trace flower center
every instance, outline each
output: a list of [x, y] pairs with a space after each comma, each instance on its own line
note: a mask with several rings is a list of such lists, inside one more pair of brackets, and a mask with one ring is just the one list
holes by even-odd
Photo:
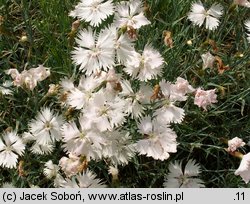
[[53, 126], [52, 125], [50, 122], [46, 121], [44, 125], [44, 127], [47, 131], [51, 129], [52, 129]]
[[98, 57], [101, 53], [101, 51], [97, 48], [93, 48], [92, 50], [91, 57]]
[[209, 15], [210, 14], [206, 11], [204, 11], [203, 13], [207, 18]]
[[166, 98], [166, 99], [163, 100], [163, 106], [167, 107], [170, 106], [171, 103], [170, 100]]
[[189, 182], [188, 176], [187, 178], [185, 175], [181, 175], [178, 179], [178, 181], [181, 187], [182, 186], [186, 186]]
[[80, 139], [85, 139], [83, 138], [87, 135], [83, 132], [81, 132], [79, 136]]
[[12, 146], [6, 146], [5, 149], [6, 151], [11, 152], [12, 152], [13, 149]]
[[105, 115], [107, 115], [109, 108], [108, 106], [104, 105], [105, 106], [101, 107], [99, 111], [100, 115], [100, 116]]
[[99, 6], [98, 2], [94, 2], [92, 5], [91, 9], [93, 12], [97, 12], [99, 10]]

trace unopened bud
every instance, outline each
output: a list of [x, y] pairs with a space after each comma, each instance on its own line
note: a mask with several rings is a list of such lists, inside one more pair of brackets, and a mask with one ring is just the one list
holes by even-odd
[[173, 44], [172, 33], [169, 31], [165, 31], [163, 32], [164, 40], [164, 44], [169, 47], [172, 48], [173, 48]]
[[186, 45], [192, 45], [192, 41], [190, 40], [189, 39], [186, 43], [188, 44]]
[[22, 37], [21, 35], [20, 42], [24, 42], [23, 43], [28, 41], [28, 39], [27, 35], [23, 35]]
[[110, 175], [111, 173], [112, 177], [112, 182], [114, 182], [118, 181], [118, 177], [119, 171], [117, 167], [110, 166], [108, 171]]
[[53, 95], [57, 94], [59, 89], [59, 85], [51, 84], [50, 83], [48, 93], [49, 95]]
[[79, 27], [80, 25], [80, 20], [77, 20], [72, 23], [71, 31], [75, 32]]

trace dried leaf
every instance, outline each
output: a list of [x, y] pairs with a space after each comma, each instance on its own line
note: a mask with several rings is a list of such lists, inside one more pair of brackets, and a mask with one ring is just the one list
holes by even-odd
[[164, 44], [169, 47], [172, 48], [173, 48], [173, 44], [172, 33], [169, 31], [165, 31], [163, 32], [164, 40]]
[[224, 72], [225, 71], [230, 69], [229, 66], [225, 66], [223, 63], [222, 59], [220, 58], [221, 57], [215, 56], [215, 60], [217, 64], [217, 67], [219, 74], [223, 74]]

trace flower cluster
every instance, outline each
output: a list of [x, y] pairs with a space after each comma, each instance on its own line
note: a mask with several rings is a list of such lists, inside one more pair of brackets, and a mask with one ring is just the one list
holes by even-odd
[[28, 70], [25, 70], [20, 73], [19, 72], [17, 69], [10, 69], [5, 72], [10, 75], [12, 75], [11, 76], [13, 80], [13, 84], [18, 87], [20, 86], [21, 87], [26, 88], [30, 90], [32, 90], [36, 87], [38, 82], [42, 81], [48, 77], [49, 75], [50, 77], [50, 70], [42, 65], [40, 65], [40, 66], [36, 68], [32, 68]]
[[[205, 90], [201, 87], [196, 88], [183, 76], [179, 76], [176, 80], [170, 81], [165, 78], [166, 64], [163, 54], [153, 46], [152, 41], [141, 45], [141, 50], [138, 49], [137, 42], [139, 38], [138, 30], [151, 23], [144, 14], [143, 3], [139, 0], [120, 1], [116, 3], [110, 0], [81, 0], [68, 15], [77, 19], [77, 28], [71, 29], [76, 32], [75, 41], [71, 54], [72, 61], [76, 68], [72, 76], [61, 78], [59, 84], [52, 84], [44, 98], [53, 95], [57, 100], [55, 104], [44, 103], [43, 107], [39, 107], [38, 113], [28, 121], [26, 129], [19, 135], [18, 130], [2, 132], [0, 142], [0, 165], [5, 168], [17, 168], [18, 158], [24, 155], [25, 148], [29, 147], [30, 154], [50, 156], [58, 146], [62, 154], [58, 159], [57, 164], [52, 158], [43, 163], [43, 173], [46, 178], [54, 181], [54, 187], [69, 187], [76, 188], [107, 187], [88, 166], [92, 162], [105, 161], [114, 180], [118, 181], [119, 167], [126, 165], [137, 155], [161, 161], [168, 160], [172, 154], [178, 152], [179, 138], [173, 127], [183, 122], [187, 113], [182, 104], [187, 104], [190, 96], [194, 99], [192, 103], [207, 112], [211, 106], [218, 102], [217, 98], [216, 89]], [[205, 187], [203, 181], [198, 177], [201, 172], [201, 166], [193, 160], [188, 160], [184, 169], [180, 162], [169, 162], [169, 173], [165, 178], [164, 187], [172, 187], [190, 188]], [[10, 69], [5, 72], [13, 79], [13, 83], [3, 83], [0, 87], [0, 95], [12, 95], [11, 85], [24, 88], [33, 92], [38, 83], [50, 76], [50, 69], [41, 65], [38, 67], [20, 72], [16, 69]], [[187, 17], [194, 25], [202, 26], [205, 22], [205, 29], [215, 30], [219, 25], [223, 12], [223, 7], [219, 4], [213, 4], [208, 10], [200, 2], [193, 3]], [[249, 154], [245, 154], [242, 159], [240, 167], [235, 171], [235, 175], [241, 175], [246, 184], [250, 180], [249, 167]], [[208, 51], [200, 56], [203, 63], [202, 71], [208, 68], [213, 68], [215, 62], [222, 63], [219, 58]], [[246, 144], [238, 137], [228, 141], [227, 151], [233, 155], [238, 148]], [[250, 43], [250, 20], [244, 22], [247, 30], [247, 39]], [[248, 1], [233, 1], [236, 4], [248, 7]], [[173, 41], [170, 30], [168, 44], [171, 49]], [[82, 21], [87, 25], [83, 29], [78, 30]]]

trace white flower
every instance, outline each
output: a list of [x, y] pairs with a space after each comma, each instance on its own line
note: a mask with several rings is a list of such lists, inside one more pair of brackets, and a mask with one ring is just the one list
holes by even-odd
[[250, 2], [246, 0], [234, 0], [234, 4], [246, 7], [250, 8]]
[[95, 27], [100, 25], [106, 18], [114, 13], [114, 7], [111, 0], [104, 2], [104, 0], [81, 0], [81, 2], [76, 6], [74, 10], [70, 12], [69, 16], [80, 18], [78, 19], [83, 20], [90, 23], [90, 25]]
[[125, 116], [126, 116], [125, 109], [126, 101], [123, 100], [117, 96], [114, 98], [110, 97], [109, 95], [104, 93], [103, 91], [99, 91], [95, 96], [92, 101], [87, 108], [83, 110], [84, 115], [85, 119], [85, 128], [88, 129], [93, 128], [92, 124], [93, 125], [100, 131], [102, 132], [108, 130], [112, 130], [112, 129], [121, 125], [126, 121]]
[[115, 47], [116, 51], [117, 61], [124, 64], [129, 58], [134, 50], [134, 48], [131, 40], [127, 35], [123, 34], [121, 34], [117, 40], [115, 42]]
[[213, 68], [215, 60], [215, 57], [209, 52], [206, 53], [201, 55], [203, 63], [203, 69], [209, 68]]
[[[36, 142], [34, 142], [32, 146], [31, 147], [31, 152], [35, 154], [42, 155], [46, 154], [45, 155], [51, 154], [54, 149], [54, 148], [53, 144], [47, 143], [49, 144], [40, 144]], [[35, 140], [35, 138], [33, 139]]]
[[219, 4], [213, 4], [209, 10], [206, 10], [201, 2], [197, 2], [192, 4], [191, 12], [188, 15], [188, 19], [191, 21], [196, 25], [201, 26], [204, 22], [205, 20], [205, 25], [206, 29], [213, 30], [217, 28], [219, 24], [219, 22], [218, 18], [220, 18], [223, 13], [223, 7]]
[[198, 107], [202, 107], [206, 112], [207, 110], [207, 106], [217, 102], [217, 95], [215, 93], [216, 89], [213, 89], [205, 91], [200, 88], [199, 87], [196, 91], [194, 102], [194, 104], [198, 106]]
[[78, 87], [74, 87], [70, 90], [69, 91], [67, 98], [67, 103], [71, 106], [77, 109], [81, 109], [87, 105], [92, 98], [93, 98], [95, 89], [99, 86], [100, 86], [101, 82], [98, 78], [92, 75], [88, 77], [87, 78], [83, 76], [80, 79]]
[[155, 111], [153, 115], [156, 116], [157, 121], [161, 123], [162, 124], [168, 124], [172, 122], [175, 123], [181, 123], [185, 116], [184, 109], [178, 107], [173, 104], [177, 101], [184, 101], [188, 98], [182, 94], [189, 92], [193, 91], [192, 90], [190, 86], [189, 88], [187, 83], [185, 86], [187, 85], [186, 90], [179, 87], [178, 86], [178, 81], [176, 84], [172, 84], [169, 82], [164, 81], [166, 80], [162, 80], [159, 85], [160, 85], [161, 90], [162, 94], [162, 98], [158, 101], [158, 107]]
[[71, 122], [64, 124], [62, 128], [63, 140], [65, 144], [63, 146], [67, 152], [73, 153], [77, 156], [83, 155], [86, 156], [87, 160], [93, 159], [97, 159], [101, 157], [100, 152], [102, 149], [102, 145], [105, 144], [105, 138], [103, 138], [101, 133], [97, 130], [93, 128], [89, 130], [85, 129], [85, 119], [82, 114], [79, 119], [79, 121], [80, 127], [78, 128], [75, 122]]
[[139, 0], [132, 0], [128, 1], [123, 1], [119, 4], [117, 6], [117, 11], [115, 14], [115, 25], [120, 28], [125, 27], [131, 27], [135, 29], [139, 29], [142, 26], [150, 24], [150, 23], [144, 15], [143, 12], [143, 6], [141, 1]]
[[119, 33], [116, 28], [117, 27], [111, 26], [110, 28], [110, 32], [112, 32], [115, 38], [114, 39], [114, 43], [116, 54], [116, 58], [119, 63], [123, 63], [124, 64], [130, 57], [132, 52], [135, 51], [134, 46], [134, 45], [133, 41], [129, 37], [127, 33], [123, 34]]
[[61, 134], [60, 130], [63, 123], [63, 119], [61, 115], [56, 114], [47, 107], [45, 107], [40, 111], [36, 117], [36, 119], [33, 119], [29, 124], [29, 128], [31, 133], [35, 138], [36, 142], [41, 145], [51, 144], [52, 143], [61, 139]]
[[65, 178], [67, 179], [65, 181], [60, 183], [60, 187], [67, 188], [102, 188], [106, 187], [106, 185], [102, 183], [103, 182], [99, 179], [97, 179], [95, 174], [89, 170], [87, 169], [84, 173], [76, 175], [77, 176], [72, 177], [72, 179]]
[[120, 95], [123, 97], [124, 97], [127, 102], [126, 108], [128, 113], [131, 113], [133, 118], [135, 117], [136, 118], [141, 117], [145, 109], [143, 105], [147, 103], [150, 103], [150, 98], [152, 94], [152, 88], [143, 84], [141, 86], [139, 91], [135, 93], [134, 92], [132, 89], [132, 87], [129, 81], [125, 80], [123, 80], [122, 82], [121, 80], [122, 91], [118, 94]]
[[155, 111], [154, 115], [158, 121], [158, 122], [162, 124], [177, 123], [181, 123], [183, 121], [185, 114], [185, 113], [184, 109], [178, 107], [171, 103], [166, 103], [168, 104], [164, 105], [160, 108]]
[[146, 45], [142, 54], [142, 55], [134, 51], [131, 56], [129, 60], [127, 60], [126, 66], [127, 67], [123, 70], [133, 78], [137, 78], [141, 81], [147, 81], [155, 78], [160, 75], [161, 75], [164, 61], [163, 57], [160, 54], [157, 50], [153, 49], [151, 45]]
[[62, 80], [61, 78], [60, 85], [62, 88], [64, 92], [66, 92], [70, 91], [75, 88], [73, 79], [65, 78], [63, 78]]
[[247, 36], [248, 34], [248, 37], [247, 38], [250, 44], [250, 20], [247, 20], [245, 23], [246, 28], [248, 32]]
[[72, 57], [73, 61], [76, 65], [80, 65], [80, 70], [86, 71], [86, 75], [91, 75], [91, 74], [100, 72], [102, 68], [106, 71], [110, 68], [113, 67], [115, 58], [114, 39], [115, 38], [112, 32], [111, 33], [109, 29], [102, 30], [97, 37], [95, 32], [93, 33], [92, 29], [89, 28], [88, 30], [82, 30], [76, 40], [76, 43], [80, 46], [75, 48], [75, 49], [72, 53]]
[[22, 139], [25, 144], [30, 143], [28, 142], [33, 142], [32, 146], [30, 148], [32, 153], [40, 155], [46, 154], [50, 154], [53, 150], [54, 148], [53, 144], [49, 143], [51, 144], [44, 144], [46, 145], [39, 144], [37, 143], [36, 138], [32, 133], [28, 132], [24, 132], [22, 135]]
[[153, 157], [154, 159], [165, 160], [169, 158], [169, 153], [175, 153], [177, 150], [176, 134], [173, 130], [166, 126], [163, 126], [160, 124], [155, 120], [152, 121], [150, 117], [148, 116], [141, 120], [139, 126], [138, 124], [139, 132], [147, 138], [137, 141], [136, 146], [137, 151], [141, 154], [146, 155], [149, 157]]
[[53, 178], [54, 176], [55, 178], [58, 173], [59, 169], [58, 165], [53, 164], [53, 163], [50, 159], [49, 161], [45, 163], [45, 167], [43, 171], [45, 176], [49, 179]]
[[192, 160], [189, 160], [185, 167], [184, 173], [182, 170], [182, 163], [176, 163], [178, 162], [172, 163], [170, 163], [169, 168], [169, 174], [165, 177], [165, 181], [162, 185], [166, 188], [198, 188], [205, 187], [202, 180], [198, 178], [200, 172], [200, 168], [199, 164], [194, 164], [196, 163]]
[[237, 148], [244, 146], [245, 144], [241, 138], [236, 137], [232, 138], [234, 139], [228, 140], [228, 151], [233, 152], [237, 150]]
[[244, 154], [240, 164], [239, 168], [235, 171], [235, 175], [240, 175], [245, 182], [246, 183], [248, 183], [250, 179], [250, 153], [249, 153], [245, 155]]
[[11, 168], [16, 168], [16, 167], [18, 156], [22, 156], [24, 152], [25, 146], [21, 139], [18, 136], [15, 130], [10, 132], [4, 132], [0, 140], [0, 165], [4, 167]]
[[106, 135], [107, 140], [106, 144], [103, 148], [102, 153], [103, 153], [103, 157], [108, 158], [113, 165], [121, 165], [128, 164], [129, 160], [135, 155], [135, 149], [133, 144], [132, 143], [131, 136], [127, 133], [116, 131], [111, 131], [113, 132], [107, 131], [105, 135]]

